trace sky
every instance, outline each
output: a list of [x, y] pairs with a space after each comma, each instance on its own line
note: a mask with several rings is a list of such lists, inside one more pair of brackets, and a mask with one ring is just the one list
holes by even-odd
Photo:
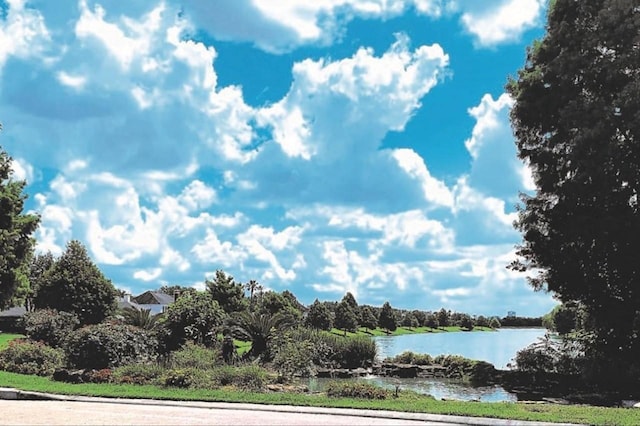
[[0, 145], [13, 157], [14, 178], [27, 180], [28, 209], [41, 215], [36, 251], [60, 254], [71, 239], [82, 241], [94, 261], [115, 286], [136, 294], [168, 284], [202, 287], [218, 268], [244, 283], [254, 278], [271, 291], [291, 290], [305, 305], [318, 300], [339, 300], [350, 291], [360, 304], [380, 305], [388, 300], [396, 308], [430, 310], [443, 308], [479, 315], [543, 315], [556, 304], [550, 295], [531, 290], [524, 275], [506, 269], [522, 236], [513, 228], [520, 192], [534, 192], [529, 169], [518, 160], [508, 116], [513, 100], [505, 93], [504, 84], [524, 64], [527, 46], [543, 35], [547, 0], [163, 0], [0, 0]]

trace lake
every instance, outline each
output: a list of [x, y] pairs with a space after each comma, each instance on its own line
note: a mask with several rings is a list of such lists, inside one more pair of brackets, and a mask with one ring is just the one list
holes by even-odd
[[[518, 328], [507, 328], [494, 331], [482, 332], [453, 332], [414, 334], [395, 336], [374, 337], [378, 350], [378, 358], [383, 359], [388, 356], [394, 356], [406, 351], [411, 351], [417, 353], [427, 353], [433, 356], [441, 354], [457, 354], [467, 358], [486, 361], [492, 363], [497, 369], [506, 369], [508, 364], [512, 361], [518, 351], [535, 342], [545, 334], [546, 330], [539, 328], [526, 329]], [[517, 401], [517, 396], [506, 391], [501, 386], [473, 387], [460, 381], [443, 379], [399, 379], [387, 377], [377, 377], [373, 376], [365, 379], [378, 385], [393, 390], [397, 385], [401, 388], [431, 395], [438, 399], [475, 400], [486, 402]]]
[[497, 369], [505, 369], [515, 356], [516, 352], [535, 342], [546, 333], [546, 329], [540, 328], [506, 328], [494, 331], [480, 332], [451, 332], [416, 334], [411, 334], [396, 336], [390, 336], [374, 337], [378, 350], [378, 358], [383, 359], [389, 356], [394, 356], [406, 351], [411, 351], [417, 353], [427, 353], [433, 356], [444, 354], [456, 354], [467, 358], [486, 361], [492, 363]]

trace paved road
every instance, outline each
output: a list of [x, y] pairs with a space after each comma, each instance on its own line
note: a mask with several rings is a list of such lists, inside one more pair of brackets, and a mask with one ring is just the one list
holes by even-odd
[[69, 396], [25, 391], [0, 387], [0, 425], [177, 425], [354, 425], [445, 425], [526, 426], [571, 426], [575, 425], [486, 418], [357, 409], [344, 409], [279, 405], [189, 401], [167, 401], [144, 399], [128, 399]]
[[191, 406], [143, 405], [127, 403], [68, 401], [40, 401], [0, 400], [0, 424], [7, 425], [171, 425], [349, 425], [453, 425], [461, 423], [426, 422], [421, 420], [409, 420], [394, 418], [378, 418], [328, 414], [277, 412], [248, 409], [207, 408], [206, 406]]

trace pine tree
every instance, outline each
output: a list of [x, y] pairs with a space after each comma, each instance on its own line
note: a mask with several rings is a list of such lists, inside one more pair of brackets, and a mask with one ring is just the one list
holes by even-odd
[[0, 146], [0, 309], [7, 307], [12, 300], [18, 287], [28, 285], [29, 260], [33, 250], [34, 242], [32, 235], [35, 231], [39, 223], [39, 215], [23, 213], [24, 203], [27, 197], [23, 192], [26, 182], [13, 179], [12, 160]]

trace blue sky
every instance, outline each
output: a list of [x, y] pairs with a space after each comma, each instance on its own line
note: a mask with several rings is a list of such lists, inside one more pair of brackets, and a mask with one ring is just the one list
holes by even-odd
[[521, 236], [512, 228], [519, 191], [533, 191], [528, 168], [517, 159], [507, 115], [512, 104], [503, 86], [524, 62], [526, 46], [543, 34], [546, 0], [327, 0], [274, 2], [270, 0], [58, 1], [0, 0], [0, 119], [4, 125], [0, 143], [14, 158], [14, 176], [28, 180], [29, 208], [42, 214], [36, 249], [60, 254], [69, 239], [79, 239], [115, 286], [136, 293], [169, 283], [200, 287], [216, 269], [223, 269], [242, 283], [254, 278], [270, 290], [291, 290], [303, 302], [340, 299], [348, 290], [362, 303], [428, 310], [443, 308], [485, 315], [505, 315], [509, 309], [521, 315], [544, 315], [555, 303], [549, 295], [531, 291], [524, 276], [505, 269]]

